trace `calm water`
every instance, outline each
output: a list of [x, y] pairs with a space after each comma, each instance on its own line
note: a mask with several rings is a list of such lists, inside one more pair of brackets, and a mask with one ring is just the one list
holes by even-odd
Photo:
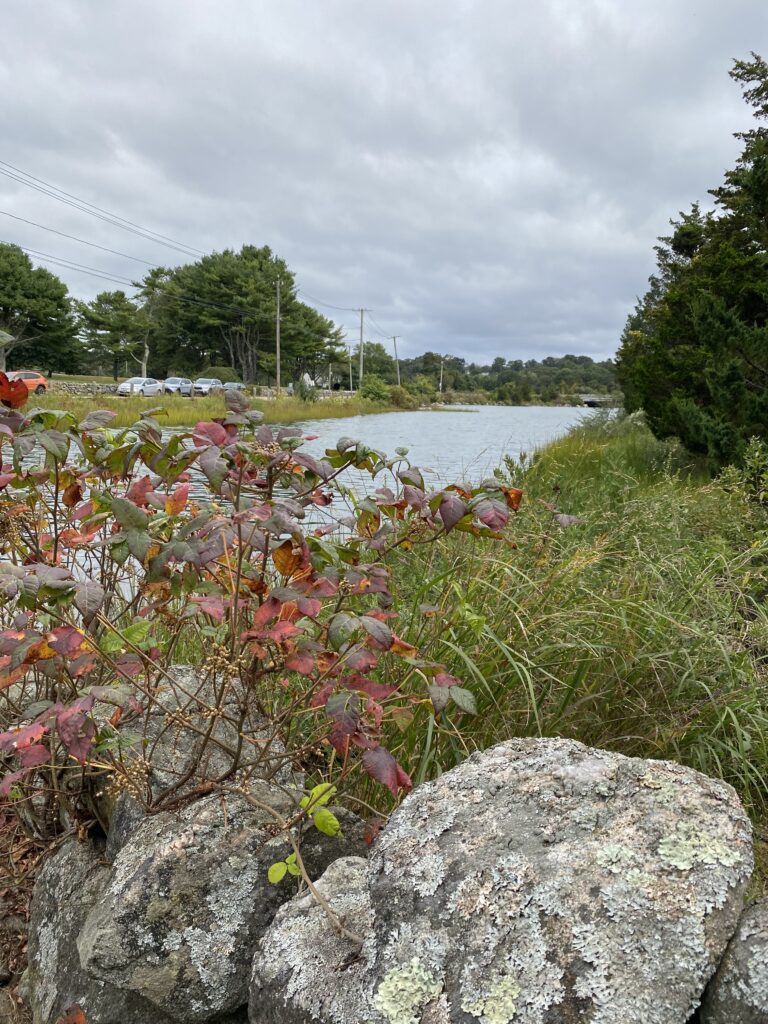
[[294, 425], [305, 433], [318, 435], [318, 439], [305, 444], [305, 449], [317, 456], [343, 436], [354, 438], [393, 457], [398, 446], [408, 448], [410, 462], [433, 473], [432, 481], [449, 482], [463, 480], [478, 482], [500, 465], [505, 455], [517, 456], [523, 451], [529, 452], [564, 434], [592, 412], [584, 408], [527, 406], [523, 407], [467, 406], [443, 411], [426, 411], [378, 414], [331, 420], [308, 420]]

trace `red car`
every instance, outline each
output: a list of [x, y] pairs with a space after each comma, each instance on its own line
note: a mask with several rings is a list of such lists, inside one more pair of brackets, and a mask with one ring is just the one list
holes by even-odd
[[48, 389], [48, 383], [45, 377], [40, 373], [33, 371], [25, 371], [21, 370], [8, 373], [7, 375], [10, 380], [21, 380], [25, 385], [29, 391], [39, 395], [46, 393]]

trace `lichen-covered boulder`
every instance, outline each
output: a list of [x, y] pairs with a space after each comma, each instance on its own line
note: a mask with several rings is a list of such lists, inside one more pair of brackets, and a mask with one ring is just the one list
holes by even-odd
[[[364, 1022], [368, 1020], [369, 1006], [366, 990], [369, 979], [369, 966], [360, 953], [359, 944], [330, 925], [328, 914], [311, 893], [307, 892], [281, 907], [259, 947], [254, 963], [249, 998], [250, 1021], [254, 1024], [312, 1024], [316, 1021]], [[366, 861], [362, 858], [350, 857], [336, 860], [316, 883], [316, 888], [348, 932], [359, 935], [370, 935], [372, 920]]]
[[715, 975], [707, 988], [700, 1013], [700, 1024], [768, 1024], [768, 900], [763, 899], [753, 904], [744, 911], [735, 934], [731, 940]]
[[70, 840], [45, 862], [36, 880], [31, 907], [28, 949], [28, 966], [23, 979], [22, 993], [32, 1012], [34, 1024], [55, 1024], [70, 1006], [78, 1004], [86, 1015], [88, 1024], [173, 1024], [171, 1018], [140, 997], [89, 977], [81, 967], [76, 941], [85, 917], [97, 901], [108, 872], [99, 852], [89, 845]]
[[[342, 979], [354, 953], [332, 938], [328, 923], [324, 948], [318, 915], [301, 922], [286, 908], [266, 934], [254, 962], [250, 1009], [250, 1022], [280, 1020], [282, 1024], [357, 1024], [358, 1019], [377, 1024], [553, 1024], [682, 1024], [689, 1019], [736, 926], [752, 864], [750, 824], [732, 788], [677, 764], [633, 759], [566, 740], [513, 740], [478, 755], [407, 797], [375, 843], [367, 871], [371, 919], [350, 989], [360, 986], [365, 1012], [351, 998]], [[311, 1011], [313, 992], [331, 992], [335, 980], [340, 994]], [[308, 930], [323, 955], [307, 956]], [[268, 964], [279, 949], [285, 961], [279, 971]], [[365, 896], [358, 885], [354, 905], [364, 908]]]
[[[268, 867], [291, 852], [291, 847], [268, 811], [254, 807], [239, 796], [225, 798], [216, 794], [175, 813], [165, 812], [142, 820], [118, 852], [97, 900], [88, 913], [76, 943], [82, 964], [89, 975], [147, 1000], [171, 1017], [186, 1024], [209, 1021], [246, 1003], [251, 961], [258, 940], [280, 905], [296, 891], [289, 881], [273, 886], [267, 879]], [[363, 847], [360, 825], [354, 816], [341, 814], [345, 837], [330, 837], [308, 827], [301, 847], [309, 871], [319, 875], [334, 858], [359, 852]], [[254, 779], [249, 791], [260, 803], [288, 819], [296, 810], [296, 801], [283, 790]]]

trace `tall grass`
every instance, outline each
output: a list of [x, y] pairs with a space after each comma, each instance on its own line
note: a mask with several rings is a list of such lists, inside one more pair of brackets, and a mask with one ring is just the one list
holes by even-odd
[[[219, 394], [191, 399], [172, 394], [146, 398], [134, 395], [122, 397], [111, 395], [73, 395], [62, 393], [50, 393], [42, 397], [33, 396], [30, 407], [70, 411], [79, 420], [95, 409], [110, 409], [118, 414], [112, 424], [116, 428], [130, 426], [147, 410], [160, 407], [163, 411], [157, 415], [160, 424], [170, 427], [192, 426], [200, 420], [208, 420], [227, 415], [223, 395]], [[264, 412], [264, 422], [272, 424], [283, 424], [314, 419], [338, 418], [384, 412], [395, 411], [394, 407], [360, 398], [331, 398], [309, 404], [294, 396], [272, 400], [254, 400], [254, 406]]]
[[[400, 753], [421, 780], [451, 767], [471, 751], [514, 736], [561, 735], [632, 755], [674, 759], [731, 782], [754, 811], [762, 814], [768, 805], [768, 692], [765, 684], [768, 661], [768, 534], [765, 521], [738, 496], [701, 476], [676, 446], [657, 442], [637, 418], [586, 424], [521, 464], [508, 464], [506, 473], [527, 492], [514, 531], [517, 549], [456, 544], [444, 555], [433, 545], [417, 576], [400, 584], [400, 598], [409, 600], [412, 613], [404, 632], [465, 681], [477, 696], [478, 716], [449, 713], [438, 725], [426, 707], [398, 740]], [[439, 605], [444, 616], [425, 620], [418, 610], [421, 603]], [[579, 517], [580, 521], [563, 529], [555, 520], [555, 511]]]

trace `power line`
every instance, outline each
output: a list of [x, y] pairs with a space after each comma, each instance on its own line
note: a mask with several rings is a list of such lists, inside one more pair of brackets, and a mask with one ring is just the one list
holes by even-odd
[[[38, 251], [13, 243], [0, 240], [0, 244], [14, 245], [43, 262], [73, 270], [113, 283], [136, 288], [136, 283], [128, 279], [60, 257]], [[264, 312], [255, 308], [238, 306], [199, 299], [176, 291], [172, 288], [163, 288], [159, 285], [157, 289], [170, 298], [188, 304], [220, 310], [271, 322], [274, 316], [273, 312]], [[301, 325], [286, 319], [282, 322], [289, 330], [303, 335], [314, 340], [329, 342], [328, 336], [316, 333]]]
[[[20, 171], [11, 173], [18, 170], [6, 162], [0, 160], [0, 173], [9, 178], [97, 219], [161, 245], [179, 252], [186, 256], [200, 256], [204, 255], [201, 251], [193, 249], [183, 243], [176, 243], [165, 236], [120, 217], [112, 214], [67, 193], [55, 186]], [[12, 168], [10, 171], [3, 168]]]
[[0, 209], [0, 214], [29, 225], [37, 227], [60, 236], [120, 257], [150, 266], [156, 266], [156, 263], [129, 255], [121, 252], [80, 238], [66, 233], [59, 230], [27, 219]]
[[353, 312], [358, 312], [360, 307], [342, 307], [331, 304], [318, 299], [301, 290], [297, 289], [297, 294], [301, 294], [305, 298], [323, 307], [338, 311]]
[[44, 262], [49, 262], [56, 265], [72, 269], [118, 283], [132, 286], [133, 282], [126, 278], [118, 278], [97, 268], [89, 267], [67, 259], [38, 251], [13, 243], [0, 240], [0, 244], [4, 244], [13, 245], [27, 253], [40, 259]]

